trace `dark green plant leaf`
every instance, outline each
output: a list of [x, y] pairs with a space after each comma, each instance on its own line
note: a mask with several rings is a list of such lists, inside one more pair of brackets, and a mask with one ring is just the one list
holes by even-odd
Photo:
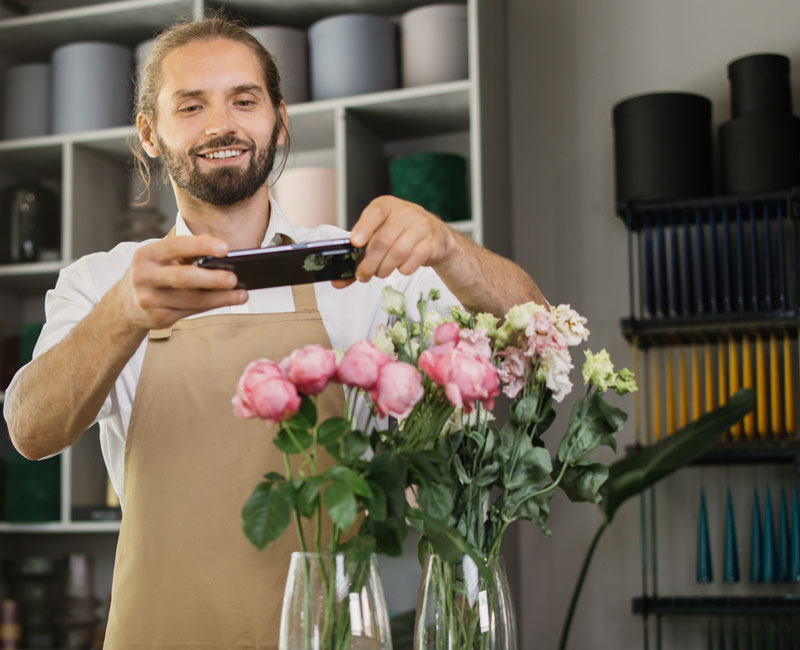
[[272, 483], [274, 482], [285, 481], [284, 476], [276, 472], [269, 472], [262, 477], [267, 481]]
[[525, 425], [530, 424], [537, 416], [538, 394], [533, 394], [523, 398], [512, 407], [511, 414], [513, 421], [518, 424]]
[[382, 521], [386, 519], [387, 515], [387, 498], [385, 493], [379, 484], [373, 481], [369, 481], [369, 487], [373, 495], [366, 499], [364, 503], [370, 518], [376, 521]]
[[320, 445], [326, 446], [334, 443], [349, 430], [350, 426], [347, 419], [339, 417], [326, 419], [320, 426], [317, 435], [317, 440]]
[[313, 476], [304, 480], [298, 494], [297, 505], [299, 514], [304, 517], [311, 518], [316, 511], [318, 506], [318, 496], [320, 491], [327, 479], [323, 476]]
[[557, 456], [561, 462], [570, 465], [579, 460], [601, 444], [607, 445], [616, 451], [616, 441], [613, 434], [621, 429], [627, 418], [627, 414], [623, 411], [606, 403], [601, 393], [594, 392], [578, 401], [572, 411], [567, 432], [564, 437], [559, 448]]
[[601, 489], [603, 499], [600, 504], [607, 521], [611, 521], [620, 505], [630, 497], [637, 494], [674, 471], [698, 458], [709, 445], [718, 440], [724, 432], [754, 408], [755, 394], [752, 388], [736, 391], [727, 403], [652, 445], [629, 453], [610, 467], [609, 478]]
[[346, 530], [354, 523], [357, 513], [357, 504], [355, 496], [351, 488], [343, 482], [339, 481], [335, 481], [327, 487], [323, 494], [323, 504], [334, 524], [342, 530]]
[[312, 398], [303, 394], [300, 406], [297, 413], [285, 423], [294, 430], [310, 431], [315, 426], [317, 418], [317, 412], [316, 407]]
[[343, 483], [353, 493], [363, 497], [371, 497], [372, 493], [366, 480], [352, 469], [344, 466], [334, 466], [327, 472], [334, 481]]
[[338, 552], [345, 553], [350, 561], [361, 563], [368, 561], [371, 555], [375, 550], [377, 542], [374, 536], [362, 533], [344, 543], [339, 545]]
[[498, 479], [500, 475], [500, 465], [496, 460], [492, 460], [489, 464], [480, 467], [478, 472], [474, 479], [474, 485], [481, 487], [494, 484]]
[[397, 557], [403, 554], [405, 538], [407, 533], [406, 519], [402, 516], [397, 517], [388, 517], [383, 521], [369, 521], [369, 530], [376, 540], [376, 553], [390, 556]]
[[432, 482], [428, 482], [418, 486], [418, 499], [420, 507], [424, 512], [441, 521], [446, 521], [453, 510], [453, 496], [452, 489], [448, 486]]
[[342, 439], [343, 445], [343, 458], [350, 460], [357, 460], [364, 454], [369, 447], [369, 440], [365, 433], [357, 430], [348, 432]]
[[488, 582], [492, 579], [483, 559], [475, 552], [474, 548], [469, 545], [455, 528], [446, 525], [423, 514], [425, 535], [436, 553], [442, 557], [444, 561], [451, 563], [460, 563], [463, 556], [468, 554], [475, 562], [479, 571]]
[[[263, 550], [267, 545], [280, 537], [289, 525], [293, 504], [291, 486], [285, 483], [276, 485], [262, 482], [254, 490], [242, 509], [243, 529], [247, 537], [259, 550]], [[285, 485], [289, 490], [281, 488]]]
[[405, 511], [406, 502], [405, 498], [406, 478], [406, 469], [402, 460], [394, 453], [382, 452], [375, 455], [369, 464], [366, 474], [367, 479], [378, 484], [386, 494], [388, 516], [402, 516]]
[[521, 446], [524, 450], [512, 474], [506, 481], [506, 487], [509, 489], [516, 489], [523, 485], [530, 484], [538, 484], [546, 477], [550, 475], [552, 471], [552, 463], [548, 450], [542, 447], [532, 447], [530, 441], [526, 436], [521, 439], [525, 441]]
[[[572, 502], [583, 502], [598, 503], [601, 498], [599, 490], [608, 477], [609, 472], [607, 466], [601, 463], [592, 462], [584, 459], [567, 468], [559, 485]], [[553, 472], [560, 471], [557, 467]]]
[[307, 431], [291, 429], [291, 432], [286, 429], [281, 429], [272, 442], [283, 452], [289, 454], [301, 453], [309, 448], [313, 441], [312, 437]]

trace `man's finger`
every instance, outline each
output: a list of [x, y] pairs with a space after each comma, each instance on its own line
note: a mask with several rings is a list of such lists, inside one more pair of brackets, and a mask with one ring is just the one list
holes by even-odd
[[168, 237], [149, 245], [145, 246], [142, 250], [146, 251], [148, 257], [155, 262], [162, 264], [184, 259], [192, 259], [205, 255], [220, 257], [225, 255], [228, 251], [228, 244], [220, 239], [207, 235], [199, 235], [197, 236], [182, 236]]
[[376, 231], [386, 219], [389, 215], [389, 211], [383, 204], [379, 197], [378, 199], [373, 199], [362, 212], [358, 220], [351, 230], [351, 243], [357, 247], [361, 247], [365, 245], [369, 242]]
[[337, 289], [341, 289], [345, 288], [349, 286], [355, 282], [355, 280], [351, 278], [352, 279], [346, 279], [332, 280], [331, 283], [333, 287]]

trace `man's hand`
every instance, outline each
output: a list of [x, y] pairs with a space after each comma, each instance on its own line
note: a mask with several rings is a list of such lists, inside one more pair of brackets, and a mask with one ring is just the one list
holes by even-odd
[[[454, 232], [437, 217], [418, 205], [392, 196], [381, 196], [370, 202], [351, 231], [351, 243], [356, 247], [367, 246], [365, 254], [356, 271], [356, 279], [363, 282], [369, 281], [372, 277], [386, 278], [396, 269], [407, 276], [422, 266], [434, 266], [446, 259], [454, 246]], [[354, 280], [345, 280], [332, 283], [339, 288], [347, 286]]]
[[143, 331], [168, 327], [181, 318], [222, 306], [240, 304], [247, 300], [247, 291], [233, 289], [237, 281], [235, 274], [229, 271], [204, 269], [194, 265], [193, 261], [202, 255], [224, 256], [229, 248], [224, 241], [207, 235], [169, 237], [139, 248], [134, 255], [131, 265], [113, 290], [120, 309], [120, 314], [133, 328]]

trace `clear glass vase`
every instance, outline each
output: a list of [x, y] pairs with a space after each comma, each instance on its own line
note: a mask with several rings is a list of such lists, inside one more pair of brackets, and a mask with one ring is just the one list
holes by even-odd
[[456, 564], [446, 562], [437, 555], [429, 555], [424, 568], [417, 609], [414, 643], [415, 650], [517, 650], [516, 628], [512, 603], [503, 561], [501, 557], [490, 557], [487, 562], [489, 579], [481, 575], [474, 561], [465, 555], [461, 562]]
[[358, 561], [344, 554], [325, 554], [294, 552], [292, 556], [284, 594], [280, 628], [279, 650], [392, 650], [388, 612], [375, 556], [366, 561]]

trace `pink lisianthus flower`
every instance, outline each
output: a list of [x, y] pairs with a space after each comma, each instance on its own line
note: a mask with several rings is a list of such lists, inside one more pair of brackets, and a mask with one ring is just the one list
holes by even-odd
[[566, 350], [567, 346], [567, 341], [555, 326], [553, 319], [550, 313], [546, 311], [539, 311], [532, 316], [525, 332], [528, 338], [528, 348], [525, 354], [530, 357], [543, 357], [548, 355], [552, 351], [557, 351]]
[[561, 402], [568, 393], [572, 390], [572, 384], [569, 378], [569, 373], [573, 366], [569, 352], [566, 348], [562, 350], [550, 350], [542, 359], [542, 367], [547, 387], [553, 391], [553, 399], [557, 402]]
[[378, 380], [381, 368], [391, 361], [392, 357], [382, 352], [371, 342], [364, 340], [360, 340], [349, 347], [340, 361], [337, 370], [338, 379], [343, 384], [369, 390], [375, 385]]
[[528, 361], [524, 354], [522, 349], [515, 347], [509, 347], [499, 353], [503, 358], [498, 373], [499, 378], [503, 386], [502, 391], [505, 395], [511, 399], [516, 398], [525, 385], [526, 371], [528, 365]]
[[259, 417], [271, 424], [291, 418], [299, 408], [301, 399], [294, 384], [285, 378], [278, 365], [265, 359], [260, 359], [249, 364], [238, 382], [236, 393], [232, 400], [235, 416], [242, 418], [250, 418]]
[[418, 370], [411, 364], [399, 361], [391, 361], [380, 368], [378, 380], [370, 390], [370, 397], [378, 413], [382, 417], [390, 415], [398, 419], [404, 419], [410, 414], [416, 404], [424, 396], [424, 389], [422, 383], [422, 377]]
[[235, 415], [240, 418], [248, 418], [261, 417], [256, 411], [254, 404], [256, 394], [260, 392], [262, 385], [268, 380], [277, 378], [282, 379], [285, 377], [277, 364], [270, 360], [262, 358], [253, 361], [247, 365], [237, 383], [236, 392], [232, 400]]
[[492, 359], [492, 346], [486, 330], [481, 328], [473, 329], [466, 328], [460, 331], [460, 340], [457, 345], [457, 348], [475, 355], [488, 361]]
[[454, 344], [450, 342], [434, 346], [423, 351], [420, 355], [418, 361], [418, 366], [435, 384], [444, 386], [447, 378], [452, 360], [452, 353], [454, 349]]
[[477, 356], [472, 352], [459, 349], [452, 349], [447, 344], [428, 349], [421, 354], [418, 364], [420, 368], [435, 383], [444, 387], [446, 396], [452, 405], [464, 409], [464, 413], [469, 413], [474, 409], [476, 401], [481, 401], [484, 407], [490, 410], [494, 407], [494, 399], [499, 393], [498, 386], [499, 382], [496, 369], [487, 360]]
[[433, 333], [432, 339], [435, 345], [450, 345], [453, 347], [457, 345], [459, 341], [460, 330], [457, 324], [453, 322], [445, 322], [437, 326]]
[[319, 345], [311, 344], [295, 350], [281, 361], [279, 365], [285, 376], [296, 386], [298, 391], [302, 394], [311, 396], [320, 393], [336, 374], [336, 364], [334, 352]]

